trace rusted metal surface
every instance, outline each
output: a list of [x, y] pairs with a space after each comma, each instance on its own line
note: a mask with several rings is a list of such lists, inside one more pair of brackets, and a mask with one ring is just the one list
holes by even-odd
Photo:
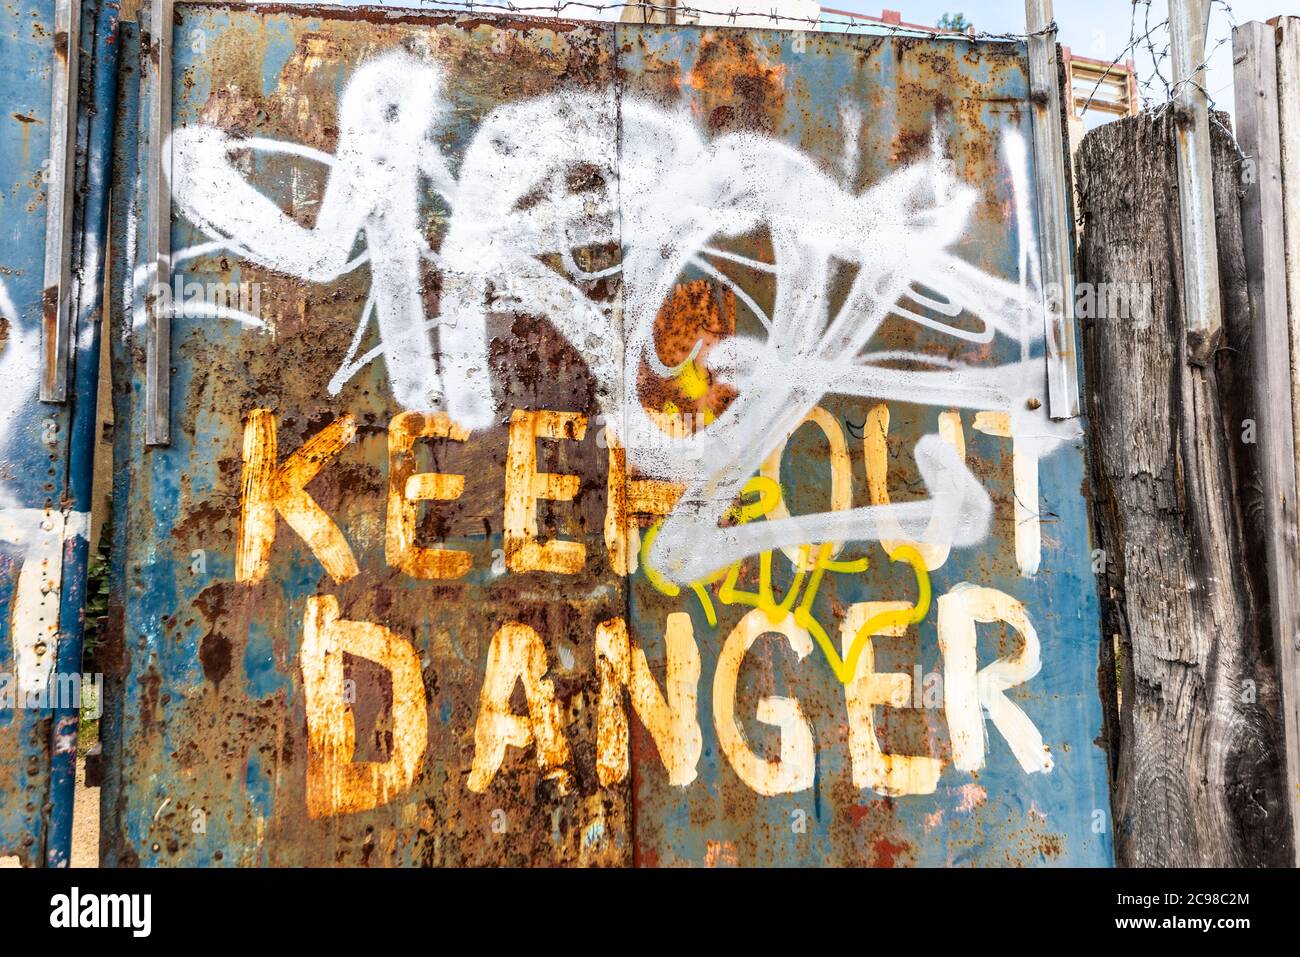
[[[105, 201], [102, 176], [111, 140], [114, 64], [113, 21], [106, 4], [58, 4], [43, 1], [0, 5], [0, 98], [6, 106], [0, 121], [0, 220], [6, 225], [0, 232], [0, 857], [17, 856], [25, 866], [66, 864], [81, 682], [81, 633], [87, 557], [87, 534], [98, 355], [98, 316]], [[79, 104], [75, 93], [78, 76], [88, 96]]]
[[[1077, 425], [1047, 419], [1024, 46], [350, 10], [176, 4], [170, 181], [173, 289], [194, 288], [172, 311], [172, 445], [145, 449], [143, 396], [147, 279], [116, 283], [119, 455], [120, 588], [104, 807], [108, 864], [1109, 864], [1111, 847], [1095, 678], [1097, 627]], [[126, 159], [118, 181], [141, 184], [127, 209], [146, 209], [151, 183]], [[248, 301], [214, 305], [203, 290], [244, 284]], [[123, 134], [122, 156], [143, 155], [140, 129]], [[119, 276], [141, 265], [121, 243]]]

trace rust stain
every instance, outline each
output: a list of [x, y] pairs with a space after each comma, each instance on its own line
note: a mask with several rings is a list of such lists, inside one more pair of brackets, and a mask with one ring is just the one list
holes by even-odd
[[871, 866], [886, 868], [898, 867], [899, 859], [911, 850], [910, 844], [904, 841], [895, 842], [881, 836], [873, 842], [872, 849], [875, 856]]
[[686, 77], [686, 83], [702, 97], [701, 119], [710, 131], [717, 133], [736, 128], [778, 130], [785, 106], [787, 67], [782, 63], [759, 55], [754, 35], [739, 31], [716, 30], [701, 33], [696, 63]]
[[[735, 293], [708, 280], [691, 280], [677, 285], [657, 316], [655, 327], [655, 343], [660, 360], [670, 367], [680, 366], [694, 355], [694, 369], [688, 371], [700, 382], [700, 388], [688, 391], [683, 389], [683, 379], [662, 379], [654, 375], [647, 364], [642, 363], [638, 381], [638, 392], [642, 405], [652, 414], [667, 412], [715, 417], [723, 413], [737, 394], [733, 388], [708, 372], [708, 354], [717, 345], [736, 334], [737, 326]], [[671, 424], [664, 423], [665, 431], [671, 431]]]

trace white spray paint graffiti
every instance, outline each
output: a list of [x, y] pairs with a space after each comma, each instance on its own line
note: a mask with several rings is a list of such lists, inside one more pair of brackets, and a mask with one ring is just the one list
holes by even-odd
[[[683, 584], [759, 551], [813, 542], [899, 537], [947, 547], [982, 543], [991, 521], [992, 501], [956, 451], [938, 435], [922, 436], [913, 450], [929, 499], [719, 527], [747, 480], [827, 393], [1004, 414], [1019, 454], [1036, 461], [1080, 434], [1077, 422], [1052, 423], [1044, 412], [1045, 363], [1030, 356], [1043, 331], [1024, 141], [1014, 130], [1004, 134], [1002, 157], [1012, 177], [1020, 255], [1016, 282], [993, 277], [953, 253], [978, 196], [957, 179], [935, 135], [930, 156], [857, 193], [800, 151], [763, 135], [739, 132], [705, 140], [687, 115], [614, 93], [564, 92], [502, 105], [484, 119], [453, 178], [435, 138], [445, 111], [439, 68], [399, 50], [372, 59], [358, 69], [339, 103], [339, 145], [332, 156], [288, 142], [237, 138], [209, 125], [177, 128], [171, 139], [170, 185], [179, 208], [217, 243], [258, 264], [322, 284], [370, 262], [373, 284], [352, 347], [328, 389], [334, 395], [366, 363], [382, 354], [396, 401], [409, 408], [442, 409], [469, 429], [499, 422], [488, 364], [486, 323], [489, 310], [544, 316], [583, 354], [608, 422], [627, 444], [629, 462], [646, 475], [687, 483], [686, 491], [655, 541], [649, 558], [667, 579]], [[729, 287], [765, 327], [765, 338], [734, 335], [708, 352], [708, 371], [738, 391], [732, 404], [707, 428], [668, 442], [638, 443], [655, 429], [637, 394], [637, 372], [643, 364], [663, 377], [675, 374], [657, 355], [653, 322], [684, 271], [694, 268]], [[289, 153], [330, 167], [314, 227], [299, 226], [247, 180], [231, 156], [245, 150]], [[1018, 361], [998, 366], [971, 365], [919, 353], [870, 351], [869, 342], [891, 316], [979, 346], [1003, 336], [1021, 347]], [[776, 300], [770, 316], [717, 266], [719, 259], [767, 273], [775, 278]], [[435, 252], [421, 234], [420, 199], [426, 181], [452, 209], [448, 230]], [[773, 262], [751, 261], [710, 245], [763, 227], [771, 238]], [[598, 274], [579, 269], [573, 251], [604, 243], [622, 248], [621, 265]], [[578, 283], [621, 271], [622, 301], [613, 306], [589, 299]], [[828, 292], [836, 260], [858, 268], [842, 305], [831, 314]], [[438, 315], [427, 317], [421, 287], [425, 262], [440, 272], [443, 285]], [[357, 351], [373, 313], [383, 344], [358, 358]], [[574, 189], [575, 171], [586, 171], [595, 188]], [[349, 258], [362, 231], [367, 250]], [[541, 261], [559, 257], [564, 274]]]
[[[0, 547], [8, 546], [21, 561], [8, 622], [19, 693], [30, 695], [44, 690], [56, 663], [64, 543], [71, 537], [87, 535], [88, 514], [24, 507], [0, 479]], [[0, 314], [9, 333], [0, 350], [0, 381], [5, 385], [0, 397], [0, 455], [15, 445], [21, 418], [36, 398], [40, 363], [39, 333], [20, 322], [18, 311], [4, 283], [0, 279]]]
[[35, 695], [45, 688], [56, 663], [59, 635], [59, 615], [64, 545], [68, 538], [87, 535], [88, 514], [78, 512], [64, 513], [39, 509], [0, 509], [0, 543], [18, 547], [22, 560], [13, 599], [10, 624], [18, 692]]
[[[0, 277], [0, 323], [4, 324], [6, 335], [0, 343], [0, 382], [5, 385], [0, 397], [0, 449], [6, 448], [16, 432], [24, 407], [23, 401], [35, 395], [38, 383], [39, 365], [39, 339], [35, 329], [26, 329], [19, 320], [18, 311], [4, 281]], [[0, 476], [0, 510], [15, 508], [18, 504]]]

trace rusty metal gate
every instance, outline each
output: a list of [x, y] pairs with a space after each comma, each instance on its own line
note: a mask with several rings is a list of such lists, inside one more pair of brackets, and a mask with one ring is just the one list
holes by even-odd
[[141, 14], [144, 71], [129, 75], [118, 139], [114, 229], [117, 581], [106, 737], [105, 864], [159, 865], [832, 864], [893, 865], [1110, 864], [1111, 838], [1096, 677], [1098, 632], [1079, 420], [1049, 418], [1027, 54], [1025, 44], [656, 26], [359, 9], [156, 3]]
[[117, 77], [116, 8], [98, 0], [25, 0], [0, 6], [0, 95], [7, 107], [0, 121], [0, 424], [0, 858], [17, 857], [23, 865], [66, 865], [71, 832], [76, 735], [81, 699], [82, 607], [86, 582], [88, 524], [99, 346], [99, 322], [109, 159]]

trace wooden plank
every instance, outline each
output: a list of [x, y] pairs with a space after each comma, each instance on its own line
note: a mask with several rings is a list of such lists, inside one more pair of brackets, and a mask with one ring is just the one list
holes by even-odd
[[[1283, 219], [1287, 293], [1291, 342], [1291, 388], [1293, 435], [1296, 454], [1296, 474], [1300, 477], [1300, 17], [1280, 17], [1278, 24], [1278, 113], [1280, 126], [1283, 200]], [[1300, 778], [1295, 766], [1300, 763], [1293, 727], [1289, 726], [1288, 756], [1293, 792], [1300, 791]], [[1292, 687], [1286, 691], [1293, 721], [1298, 707], [1295, 690], [1297, 671], [1296, 654], [1293, 650], [1289, 671]], [[1300, 820], [1293, 802], [1293, 822]], [[1297, 839], [1297, 859], [1300, 860], [1300, 839]], [[1293, 648], [1300, 640], [1298, 635]]]
[[1293, 421], [1297, 452], [1297, 473], [1300, 474], [1300, 17], [1280, 17], [1277, 22], [1278, 94], [1282, 170], [1284, 243], [1286, 248], [1287, 294], [1290, 310], [1291, 352], [1291, 386]]
[[[1253, 162], [1253, 175], [1246, 177], [1241, 202], [1243, 239], [1248, 281], [1255, 317], [1251, 345], [1255, 366], [1256, 415], [1264, 512], [1268, 535], [1266, 541], [1272, 631], [1282, 683], [1283, 712], [1288, 780], [1300, 781], [1300, 592], [1300, 558], [1297, 554], [1296, 467], [1291, 364], [1292, 346], [1287, 304], [1277, 53], [1274, 28], [1251, 21], [1233, 30], [1235, 103], [1239, 145]], [[1289, 787], [1294, 841], [1300, 848], [1300, 788]]]
[[1068, 419], [1079, 415], [1079, 395], [1075, 321], [1072, 309], [1074, 290], [1070, 253], [1070, 228], [1061, 115], [1061, 104], [1055, 32], [1051, 0], [1026, 0], [1031, 104], [1040, 235], [1039, 242], [1044, 295], [1043, 300], [1048, 373], [1048, 412], [1053, 419]]
[[1186, 326], [1191, 347], [1189, 361], [1204, 364], [1217, 347], [1222, 325], [1210, 152], [1208, 102], [1203, 83], [1206, 75], [1204, 43], [1207, 0], [1170, 0], [1169, 9], [1172, 61], [1175, 84], [1175, 104], [1182, 249], [1187, 268], [1184, 273], [1185, 297], [1189, 309]]

